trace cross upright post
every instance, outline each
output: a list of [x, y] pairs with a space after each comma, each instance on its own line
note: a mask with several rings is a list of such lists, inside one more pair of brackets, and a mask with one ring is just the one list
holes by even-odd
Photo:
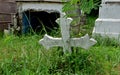
[[71, 43], [70, 38], [70, 23], [72, 22], [72, 18], [67, 18], [66, 19], [65, 14], [61, 14], [61, 18], [55, 21], [58, 21], [56, 22], [60, 24], [61, 31], [63, 44], [63, 50], [65, 54], [67, 51], [71, 53], [71, 46], [70, 41]]

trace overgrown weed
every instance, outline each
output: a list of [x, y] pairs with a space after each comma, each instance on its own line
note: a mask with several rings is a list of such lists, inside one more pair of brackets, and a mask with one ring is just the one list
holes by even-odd
[[[1, 60], [0, 67], [0, 74], [3, 75], [76, 75], [74, 74], [79, 75], [119, 75], [117, 70], [116, 69], [120, 63], [120, 49], [118, 44], [115, 43], [117, 42], [113, 42], [110, 39], [108, 40], [100, 38], [96, 38], [98, 42], [98, 44], [88, 50], [86, 50], [79, 48], [73, 48], [73, 53], [71, 54], [63, 54], [62, 52], [62, 48], [55, 47], [50, 49], [51, 50], [47, 50], [40, 45], [38, 44], [38, 40], [43, 37], [38, 35], [24, 36], [20, 37], [16, 36], [11, 35], [13, 36], [10, 36], [2, 38], [1, 42], [0, 51], [0, 62]], [[111, 41], [111, 43], [109, 42]]]

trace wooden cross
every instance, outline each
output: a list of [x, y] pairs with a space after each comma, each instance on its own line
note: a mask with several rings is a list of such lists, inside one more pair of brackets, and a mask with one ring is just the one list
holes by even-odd
[[71, 47], [80, 47], [86, 49], [87, 49], [95, 44], [96, 44], [96, 40], [95, 40], [92, 38], [90, 39], [87, 33], [85, 36], [84, 36], [80, 38], [70, 38], [70, 24], [72, 21], [72, 19], [70, 18], [65, 18], [64, 15], [61, 15], [61, 18], [57, 19], [57, 23], [59, 23], [61, 28], [61, 30], [62, 38], [54, 38], [46, 34], [45, 34], [44, 38], [39, 41], [40, 45], [41, 44], [48, 49], [52, 47], [57, 46], [63, 47], [63, 49], [64, 53], [69, 52], [71, 53]]

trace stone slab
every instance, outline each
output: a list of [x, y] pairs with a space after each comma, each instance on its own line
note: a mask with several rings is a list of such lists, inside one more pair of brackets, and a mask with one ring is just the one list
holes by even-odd
[[120, 19], [102, 19], [98, 18], [95, 23], [95, 26], [93, 31], [93, 35], [100, 34], [103, 36], [107, 36], [111, 37], [118, 38], [120, 33]]
[[120, 0], [102, 0], [102, 4], [109, 3], [116, 3], [120, 2]]
[[105, 0], [105, 3], [116, 3], [120, 2], [120, 0]]
[[99, 12], [99, 18], [110, 18], [119, 19], [120, 17], [120, 13], [119, 15], [120, 11], [120, 5], [116, 4], [111, 5], [113, 4], [102, 4], [102, 7], [100, 7]]
[[100, 34], [102, 36], [107, 36], [111, 38], [111, 37], [118, 38], [119, 38], [120, 32], [120, 0], [102, 0], [102, 2], [101, 6], [99, 10], [99, 17], [95, 22], [95, 26], [93, 32], [93, 36], [97, 34]]
[[[20, 9], [19, 12], [21, 12], [32, 9], [38, 11], [54, 11], [52, 10], [57, 11], [61, 13], [62, 13], [62, 9], [63, 5], [58, 3], [32, 3], [24, 2], [20, 5], [19, 5], [18, 9]], [[22, 9], [21, 10], [21, 8], [22, 8]]]

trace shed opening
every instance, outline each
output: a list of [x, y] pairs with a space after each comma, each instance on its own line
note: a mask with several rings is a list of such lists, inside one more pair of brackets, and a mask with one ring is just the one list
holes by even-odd
[[23, 18], [22, 22], [23, 20], [22, 33], [25, 34], [30, 32], [34, 32], [38, 34], [43, 33], [48, 33], [49, 34], [52, 30], [56, 30], [60, 27], [59, 26], [56, 22], [56, 19], [60, 17], [60, 13], [56, 11], [37, 11], [29, 10], [24, 12], [23, 13]]

